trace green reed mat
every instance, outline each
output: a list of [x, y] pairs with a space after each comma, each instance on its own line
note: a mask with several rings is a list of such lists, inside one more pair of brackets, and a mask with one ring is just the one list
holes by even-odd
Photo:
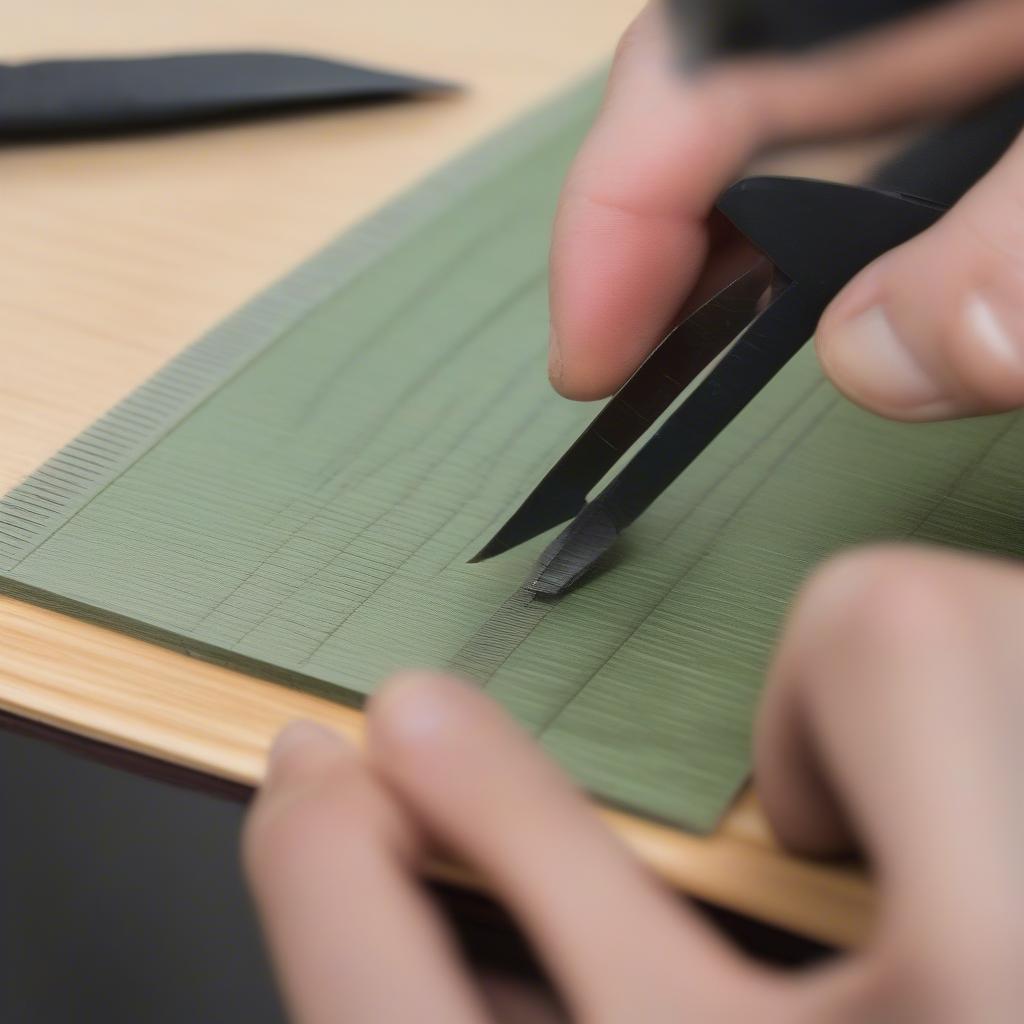
[[0, 571], [3, 590], [224, 663], [353, 703], [399, 666], [452, 666], [474, 674], [582, 783], [602, 799], [697, 830], [711, 829], [748, 772], [751, 725], [765, 667], [784, 608], [810, 568], [839, 547], [867, 539], [915, 537], [1020, 554], [1024, 548], [1024, 422], [1011, 416], [932, 426], [892, 425], [855, 410], [821, 379], [809, 347], [625, 536], [606, 570], [563, 599], [529, 601], [518, 591], [545, 539], [480, 565], [466, 562], [595, 412], [556, 397], [546, 381], [546, 257], [551, 218], [560, 180], [595, 108], [598, 85], [591, 82], [463, 159], [312, 260], [187, 351], [8, 496], [0, 507]]

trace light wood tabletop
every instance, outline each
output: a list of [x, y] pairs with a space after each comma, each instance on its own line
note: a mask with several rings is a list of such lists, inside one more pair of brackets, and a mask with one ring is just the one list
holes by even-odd
[[[606, 59], [638, 0], [375, 0], [313, 0], [283, 5], [275, 0], [182, 0], [172, 5], [154, 0], [46, 0], [30, 5], [2, 0], [3, 59], [225, 48], [268, 48], [306, 51], [461, 81], [469, 88], [458, 97], [314, 113], [107, 140], [0, 147], [0, 438], [0, 492], [9, 488], [206, 329], [342, 230], [478, 138]], [[0, 600], [0, 709], [243, 783], [259, 782], [270, 738], [285, 721], [300, 716], [317, 718], [358, 736], [360, 713], [12, 600]], [[825, 941], [851, 945], [863, 939], [873, 914], [870, 885], [858, 871], [792, 860], [776, 848], [751, 793], [738, 802], [716, 834], [704, 840], [609, 811], [607, 818], [658, 871], [686, 892]]]

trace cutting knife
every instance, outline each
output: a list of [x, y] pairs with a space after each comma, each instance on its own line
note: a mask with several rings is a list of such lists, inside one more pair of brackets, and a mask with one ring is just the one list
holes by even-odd
[[452, 92], [454, 85], [308, 55], [267, 51], [215, 51], [152, 56], [31, 61], [17, 64], [0, 63], [0, 141], [74, 137], [160, 127], [337, 104], [378, 101], [418, 94]]
[[[998, 106], [939, 132], [882, 170], [871, 186], [853, 186], [807, 179], [756, 176], [736, 183], [718, 199], [717, 208], [757, 253], [743, 272], [674, 328], [471, 562], [478, 562], [507, 551], [568, 520], [570, 524], [546, 547], [526, 584], [527, 590], [546, 595], [560, 595], [583, 577], [631, 523], [655, 501], [807, 342], [828, 304], [857, 272], [881, 255], [926, 230], [989, 167], [1012, 140], [1021, 123], [1021, 96], [1009, 108]], [[634, 449], [634, 453], [600, 492], [591, 498], [591, 491]], [[915, 179], [941, 195], [942, 202], [915, 195]]]

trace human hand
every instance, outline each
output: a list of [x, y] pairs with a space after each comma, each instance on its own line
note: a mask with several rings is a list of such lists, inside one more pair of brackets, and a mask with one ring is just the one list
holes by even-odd
[[[565, 183], [556, 222], [551, 257], [551, 380], [562, 393], [575, 398], [602, 398], [621, 384], [670, 326], [703, 265], [709, 244], [707, 217], [717, 195], [760, 148], [780, 142], [854, 132], [964, 107], [1010, 83], [1024, 72], [1024, 6], [1016, 0], [964, 0], [805, 55], [735, 59], [685, 80], [672, 64], [672, 40], [659, 3], [649, 5], [626, 34], [617, 54], [606, 102]], [[840, 389], [865, 406], [897, 419], [925, 419], [1001, 410], [1024, 402], [1024, 144], [1020, 140], [999, 166], [932, 230], [882, 258], [854, 280], [827, 311], [816, 337], [823, 367]]]
[[883, 549], [844, 556], [818, 573], [798, 600], [771, 671], [757, 731], [757, 785], [780, 839], [801, 852], [830, 853], [856, 846], [865, 851], [877, 874], [881, 908], [875, 933], [864, 950], [803, 974], [776, 974], [746, 960], [633, 859], [561, 773], [501, 711], [474, 688], [448, 679], [407, 677], [388, 686], [370, 702], [365, 755], [322, 728], [302, 723], [283, 732], [245, 829], [244, 860], [287, 1004], [297, 1022], [555, 1020], [554, 1011], [535, 1002], [515, 1015], [490, 1003], [464, 966], [418, 880], [426, 854], [439, 847], [475, 868], [518, 921], [542, 960], [571, 1020], [592, 1022], [743, 1021], [831, 1024], [887, 1020], [916, 1024], [1018, 1021], [1024, 998], [1020, 951], [1024, 946], [1024, 801], [1024, 685], [1024, 572], [1006, 564], [912, 549]]

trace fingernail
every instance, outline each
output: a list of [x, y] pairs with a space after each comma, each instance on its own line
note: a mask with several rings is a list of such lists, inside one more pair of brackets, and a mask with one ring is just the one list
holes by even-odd
[[947, 398], [946, 389], [918, 361], [913, 352], [895, 331], [884, 309], [880, 306], [874, 306], [833, 329], [822, 349], [822, 358], [829, 373], [843, 389], [870, 405], [907, 412], [940, 402]]
[[1019, 343], [1015, 340], [990, 302], [976, 294], [965, 304], [965, 317], [968, 335], [986, 350], [996, 364], [1011, 372], [1019, 372], [1024, 361], [1024, 354]]
[[269, 751], [268, 758], [268, 777], [280, 771], [282, 763], [300, 752], [305, 755], [314, 753], [335, 754], [352, 749], [347, 739], [337, 732], [316, 722], [308, 720], [297, 720], [288, 724], [276, 737]]
[[563, 369], [562, 358], [558, 336], [552, 327], [549, 336], [549, 344], [548, 367], [549, 380], [557, 388], [561, 382]]

